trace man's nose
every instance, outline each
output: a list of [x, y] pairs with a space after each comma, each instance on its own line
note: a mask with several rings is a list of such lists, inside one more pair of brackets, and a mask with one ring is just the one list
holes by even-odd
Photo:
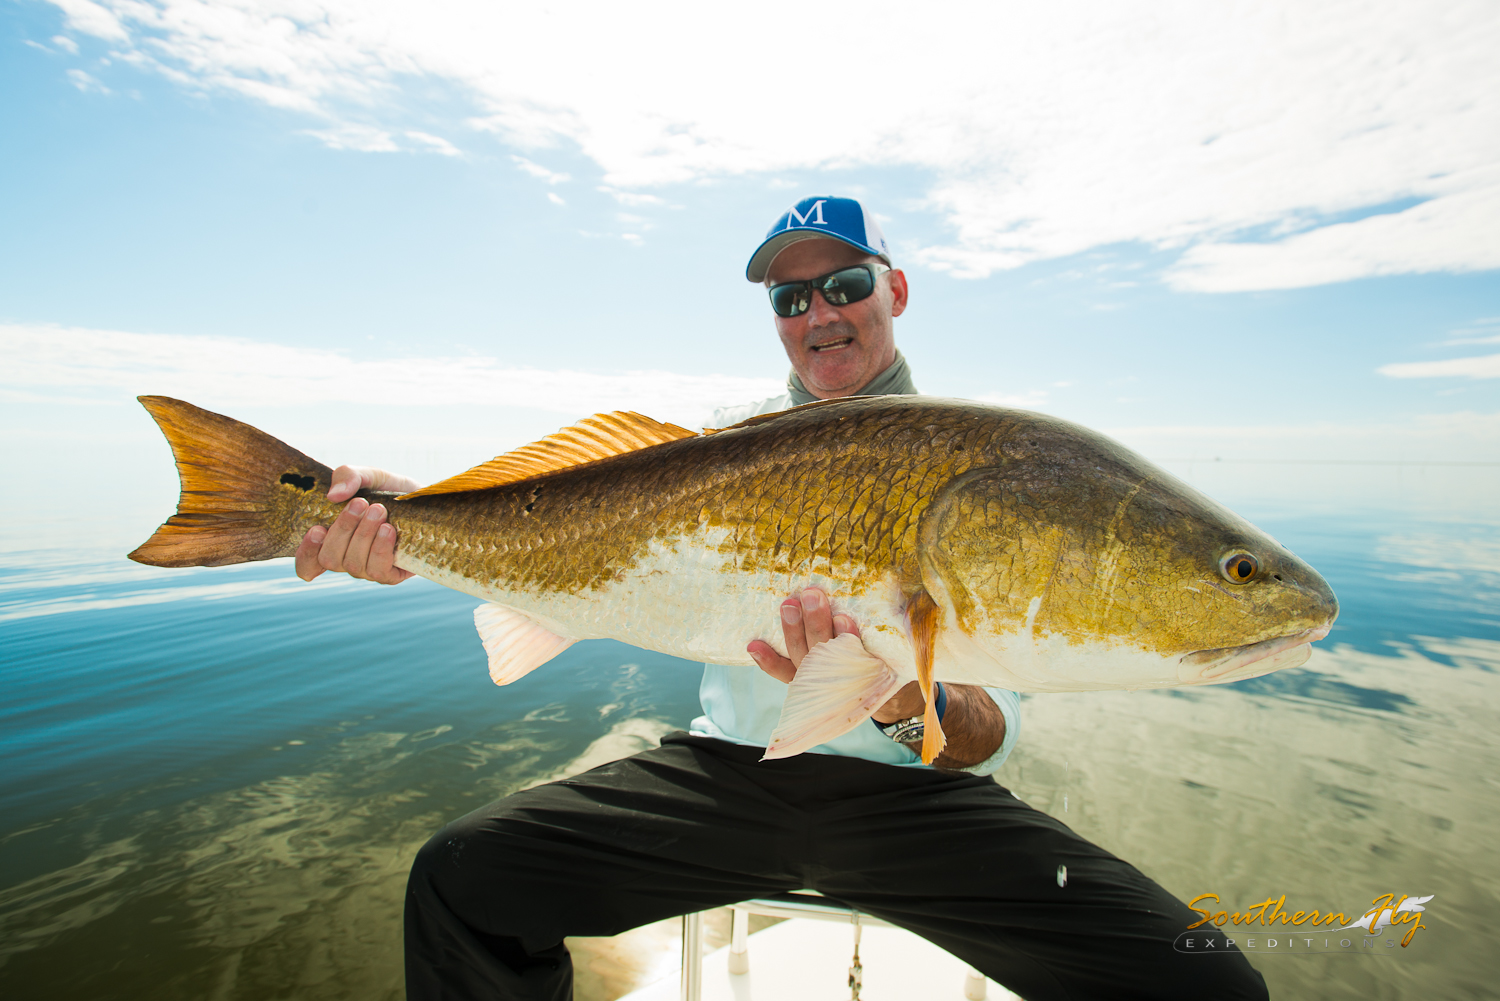
[[817, 328], [829, 325], [841, 319], [841, 313], [837, 308], [830, 304], [821, 292], [813, 289], [810, 294], [810, 303], [807, 313], [807, 320], [809, 327]]

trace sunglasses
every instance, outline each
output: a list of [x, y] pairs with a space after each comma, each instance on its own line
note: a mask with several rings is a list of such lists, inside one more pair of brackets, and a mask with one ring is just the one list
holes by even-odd
[[862, 264], [844, 268], [810, 280], [777, 284], [768, 289], [773, 310], [778, 316], [789, 318], [801, 315], [809, 309], [813, 290], [819, 291], [830, 305], [840, 306], [863, 300], [873, 293], [879, 275], [893, 269], [881, 264]]

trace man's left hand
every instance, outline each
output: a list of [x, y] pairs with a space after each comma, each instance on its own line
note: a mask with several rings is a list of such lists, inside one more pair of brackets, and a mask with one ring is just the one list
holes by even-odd
[[[834, 615], [826, 595], [819, 588], [806, 588], [800, 595], [790, 597], [783, 602], [780, 609], [785, 644], [789, 657], [780, 656], [768, 643], [761, 640], [752, 641], [746, 649], [758, 666], [769, 675], [785, 683], [790, 683], [810, 649], [820, 643], [845, 634], [860, 635], [857, 623], [847, 614]], [[871, 715], [880, 723], [890, 723], [922, 714], [926, 707], [917, 682], [910, 682]]]

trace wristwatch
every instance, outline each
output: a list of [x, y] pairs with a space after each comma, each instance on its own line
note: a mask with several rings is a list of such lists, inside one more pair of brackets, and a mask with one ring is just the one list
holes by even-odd
[[[925, 735], [924, 715], [919, 715], [885, 724], [871, 718], [871, 722], [886, 736], [899, 743], [908, 743], [922, 740]], [[940, 682], [935, 682], [936, 695], [935, 700], [938, 718], [940, 723], [946, 708], [946, 692]]]

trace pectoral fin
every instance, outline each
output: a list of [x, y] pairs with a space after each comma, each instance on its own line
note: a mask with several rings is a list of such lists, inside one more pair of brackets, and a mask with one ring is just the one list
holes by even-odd
[[475, 608], [474, 620], [487, 654], [490, 677], [498, 685], [509, 684], [557, 656], [578, 640], [557, 635], [516, 610], [496, 603], [489, 603]]
[[793, 756], [847, 732], [863, 722], [899, 688], [900, 682], [895, 672], [883, 661], [867, 653], [857, 635], [845, 634], [815, 646], [802, 661], [788, 690], [781, 714], [763, 760]]
[[924, 724], [921, 758], [924, 764], [931, 764], [941, 753], [946, 744], [946, 737], [942, 730], [937, 711], [933, 689], [934, 654], [938, 629], [941, 619], [941, 612], [928, 593], [923, 589], [908, 603], [907, 612], [915, 651], [919, 685], [925, 701]]

